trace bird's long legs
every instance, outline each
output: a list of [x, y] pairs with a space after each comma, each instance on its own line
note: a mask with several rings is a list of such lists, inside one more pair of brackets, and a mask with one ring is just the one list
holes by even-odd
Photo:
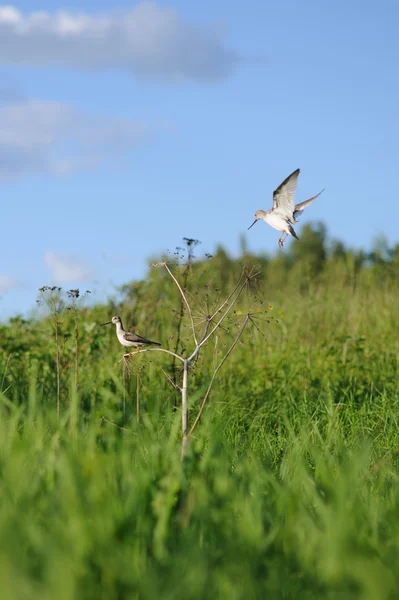
[[[283, 247], [285, 239], [288, 237], [288, 233], [284, 232], [283, 232], [278, 241], [279, 246], [282, 247]], [[286, 237], [283, 237], [284, 236]]]

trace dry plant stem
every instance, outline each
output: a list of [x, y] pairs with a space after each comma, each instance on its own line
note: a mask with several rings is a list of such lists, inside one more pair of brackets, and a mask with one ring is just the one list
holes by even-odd
[[200, 345], [201, 345], [205, 344], [207, 340], [211, 337], [216, 330], [221, 324], [225, 318], [229, 313], [239, 298], [246, 285], [246, 281], [244, 281], [241, 285], [236, 295], [233, 299], [230, 305], [216, 324], [208, 334], [201, 342]]
[[[230, 305], [216, 324], [208, 334], [210, 320], [207, 321], [202, 339], [198, 344], [195, 334], [194, 324], [189, 304], [183, 292], [179, 286], [182, 294], [189, 309], [193, 330], [193, 335], [196, 347], [191, 356], [183, 362], [183, 366], [182, 405], [182, 458], [183, 460], [187, 452], [188, 440], [188, 401], [187, 397], [188, 373], [191, 362], [198, 356], [201, 348], [217, 329], [228, 314], [240, 296], [246, 284], [246, 280], [241, 285], [236, 287], [232, 294], [230, 294], [228, 301], [232, 298], [235, 291], [238, 290]], [[244, 330], [249, 318], [248, 316], [244, 325], [232, 346], [219, 366], [216, 368], [199, 414], [194, 425], [195, 426], [198, 421], [210, 392], [214, 379], [219, 369], [238, 341], [240, 336]], [[226, 301], [221, 307], [226, 306]], [[168, 268], [168, 272], [173, 276]]]
[[171, 271], [168, 266], [167, 263], [164, 263], [164, 266], [167, 271], [175, 283], [179, 290], [185, 303], [190, 317], [192, 329], [193, 336], [195, 344], [198, 345], [197, 339], [196, 338], [195, 327], [192, 313], [191, 308], [185, 295], [184, 292], [176, 278]]
[[[142, 353], [150, 351], [154, 351], [163, 352], [176, 357], [176, 358], [182, 362], [184, 362], [184, 359], [178, 355], [177, 354], [165, 349], [161, 348], [144, 348], [133, 352], [130, 355]], [[114, 364], [119, 364], [125, 357], [125, 355], [116, 363]]]
[[[184, 291], [166, 263], [162, 263], [176, 285], [187, 308], [190, 317], [193, 336], [195, 344], [195, 348], [191, 355], [186, 359], [171, 351], [161, 348], [148, 348], [140, 349], [125, 356], [120, 360], [123, 360], [130, 356], [144, 352], [153, 351], [163, 352], [170, 355], [179, 360], [183, 363], [183, 381], [180, 389], [168, 375], [164, 373], [169, 382], [177, 389], [181, 392], [182, 404], [182, 445], [181, 456], [183, 460], [186, 456], [188, 444], [188, 438], [194, 430], [199, 421], [211, 391], [213, 383], [218, 372], [235, 347], [250, 319], [250, 314], [247, 315], [241, 328], [231, 346], [219, 364], [214, 368], [214, 372], [196, 418], [190, 431], [189, 430], [188, 397], [188, 376], [191, 363], [199, 354], [202, 347], [217, 330], [228, 315], [238, 300], [247, 283], [247, 278], [242, 282], [242, 276], [234, 289], [213, 315], [207, 317], [202, 337], [199, 343], [196, 337], [195, 326], [190, 305]], [[209, 332], [211, 325], [211, 321], [222, 311], [222, 315]]]
[[174, 356], [182, 362], [184, 362], [184, 359], [177, 354], [165, 349], [161, 348], [142, 348], [144, 349], [140, 349], [134, 352], [134, 354], [137, 354], [150, 351], [154, 351], [163, 352], [171, 355]]
[[199, 411], [193, 424], [189, 432], [188, 437], [192, 434], [200, 419], [206, 403], [210, 394], [213, 383], [218, 372], [238, 342], [246, 327], [250, 319], [249, 315], [247, 315], [234, 341], [225, 355], [219, 364], [215, 369], [203, 400], [200, 407]]
[[200, 342], [201, 344], [206, 337], [209, 329], [209, 328], [211, 320], [211, 317], [208, 317], [206, 322], [203, 335]]
[[217, 336], [216, 334], [215, 339], [213, 354], [213, 361], [214, 369], [216, 369], [217, 357], [217, 347], [219, 339], [218, 334]]
[[225, 312], [216, 324], [212, 329], [201, 341], [197, 346], [193, 353], [188, 360], [190, 361], [197, 355], [201, 348], [208, 340], [218, 328], [229, 313], [238, 299], [242, 292], [246, 284], [246, 281], [244, 281], [239, 289], [239, 290], [232, 302]]
[[215, 316], [219, 313], [230, 300], [233, 296], [239, 287], [242, 281], [242, 274], [241, 276], [235, 287], [224, 302], [221, 305], [213, 314], [210, 318], [211, 322]]
[[182, 389], [176, 384], [175, 383], [169, 375], [162, 369], [161, 368], [162, 372], [168, 381], [175, 389], [181, 393]]
[[[208, 318], [205, 326], [203, 336], [200, 343], [200, 345], [205, 338], [208, 332], [210, 324], [210, 319]], [[199, 354], [199, 350], [193, 357], [190, 357], [190, 365], [193, 360], [195, 361], [194, 364], [198, 358]]]
[[[180, 343], [181, 332], [181, 328], [184, 315], [184, 309], [186, 304], [184, 296], [181, 293], [180, 304], [180, 310], [179, 317], [180, 317], [178, 321], [176, 338], [175, 349], [177, 351], [179, 347]], [[183, 276], [183, 289], [186, 289], [188, 277], [191, 265], [189, 260], [184, 271]], [[173, 381], [177, 390], [176, 383], [177, 370], [176, 367], [176, 360], [173, 356], [172, 365]], [[173, 400], [173, 406], [176, 411], [177, 405], [177, 399], [175, 394]]]
[[188, 398], [187, 394], [188, 390], [188, 381], [189, 361], [185, 360], [183, 364], [183, 376], [182, 393], [181, 391], [182, 399], [182, 455], [181, 453], [182, 459], [184, 458], [187, 450], [188, 424]]
[[254, 319], [255, 318], [251, 318], [251, 322], [259, 332], [262, 336], [265, 342], [267, 342], [267, 339], [264, 333], [261, 329], [256, 323]]

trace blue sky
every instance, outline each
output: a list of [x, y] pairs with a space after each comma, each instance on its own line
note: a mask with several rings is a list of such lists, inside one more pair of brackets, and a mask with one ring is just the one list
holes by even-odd
[[[330, 235], [356, 247], [369, 247], [376, 235], [385, 234], [391, 244], [398, 241], [395, 218], [399, 216], [396, 186], [399, 122], [398, 34], [399, 6], [396, 1], [293, 0], [232, 2], [228, 0], [134, 2], [99, 0], [95, 2], [46, 0], [0, 6], [0, 320], [34, 308], [38, 288], [46, 283], [92, 290], [96, 300], [113, 291], [115, 286], [144, 275], [148, 258], [180, 244], [183, 236], [201, 239], [203, 252], [212, 252], [219, 242], [235, 254], [256, 209], [271, 207], [273, 189], [295, 168], [302, 168], [296, 197], [299, 202], [325, 188], [324, 194], [306, 212], [301, 221], [324, 220]], [[262, 223], [246, 234], [250, 250], [274, 252], [279, 234]]]

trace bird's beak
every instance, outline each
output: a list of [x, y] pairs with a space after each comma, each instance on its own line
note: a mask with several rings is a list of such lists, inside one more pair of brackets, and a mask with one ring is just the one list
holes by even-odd
[[255, 219], [255, 220], [248, 229], [248, 230], [252, 228], [250, 227], [253, 227], [253, 224], [254, 226], [257, 221], [257, 219]]
[[107, 322], [99, 325], [102, 326], [109, 324], [112, 324], [112, 321], [108, 321], [110, 322]]

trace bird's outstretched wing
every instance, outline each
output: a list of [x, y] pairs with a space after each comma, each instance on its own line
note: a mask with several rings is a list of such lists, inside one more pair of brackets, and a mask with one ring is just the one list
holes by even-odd
[[301, 216], [302, 213], [304, 209], [320, 196], [324, 189], [316, 195], [307, 200], [295, 205], [293, 215], [294, 219], [296, 219]]
[[295, 209], [294, 198], [300, 169], [297, 169], [286, 178], [273, 193], [273, 209], [277, 211], [287, 218], [292, 216]]
[[123, 335], [124, 339], [129, 342], [146, 345], [161, 345], [160, 343], [149, 340], [134, 333], [129, 332], [125, 332]]

